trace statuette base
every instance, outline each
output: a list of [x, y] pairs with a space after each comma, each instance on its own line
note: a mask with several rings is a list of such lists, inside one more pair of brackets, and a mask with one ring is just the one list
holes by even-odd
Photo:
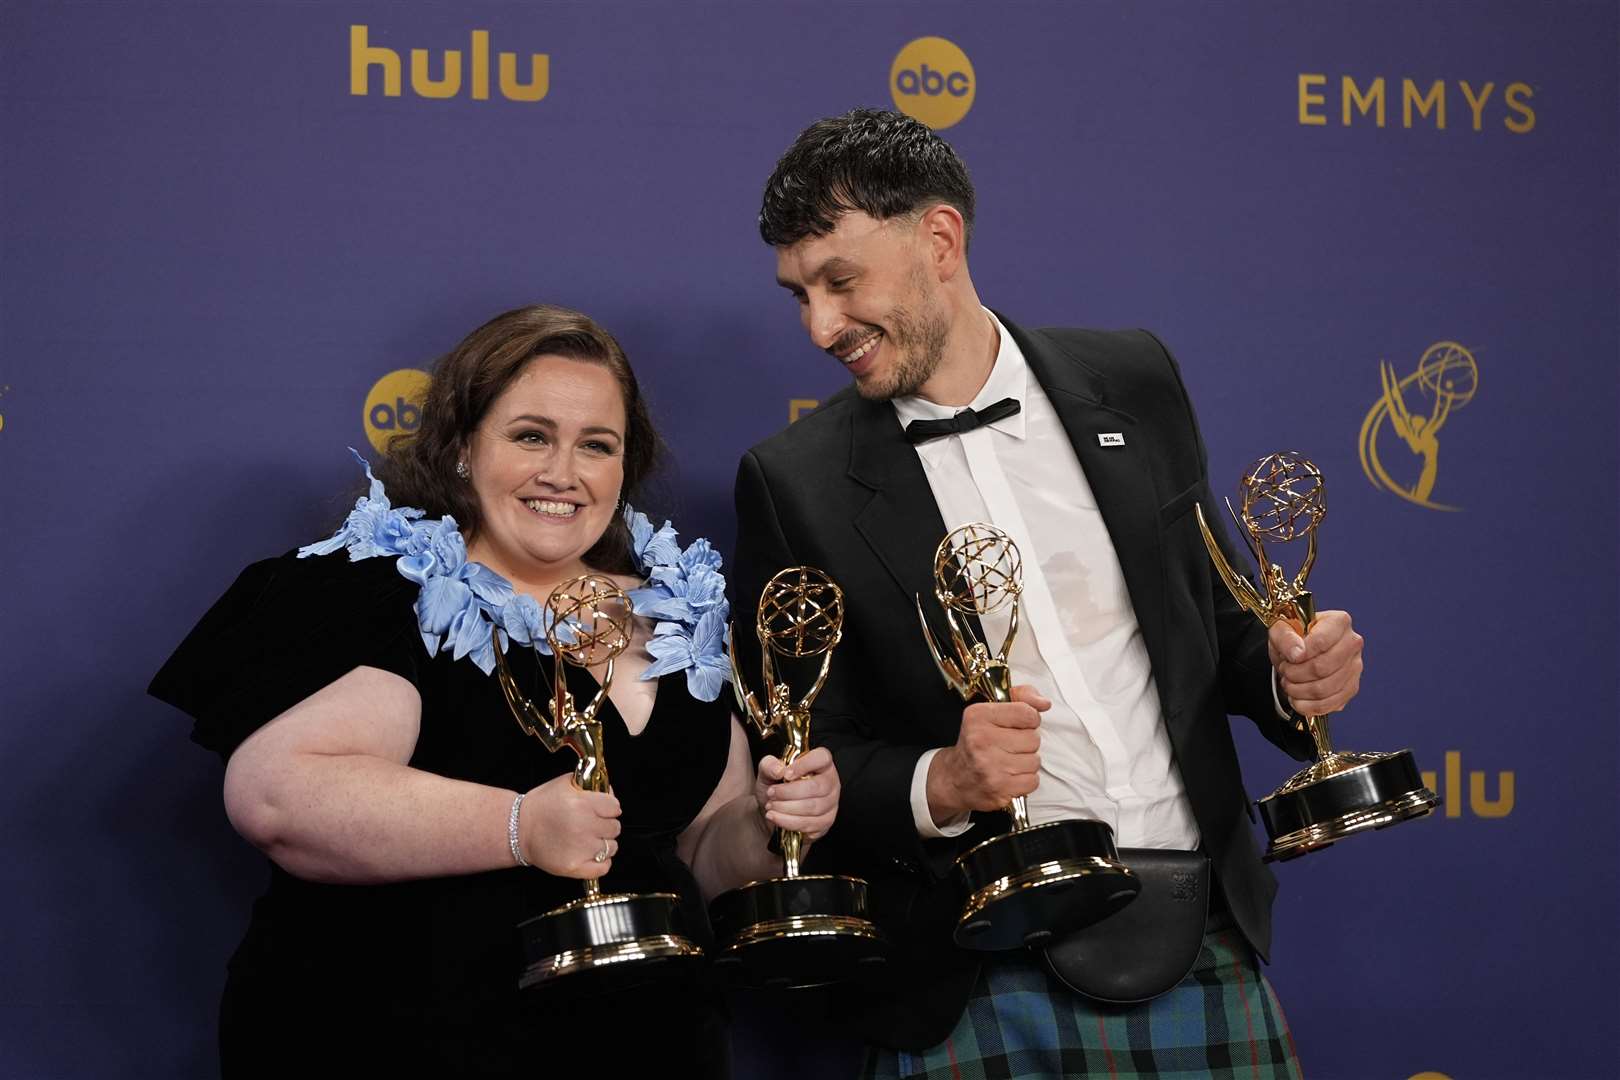
[[1083, 927], [1111, 915], [1133, 899], [1141, 889], [1135, 874], [1119, 861], [1109, 826], [1090, 819], [1069, 819], [1038, 825], [987, 839], [959, 857], [955, 869], [969, 896], [952, 937], [959, 947], [989, 951], [1041, 946], [1054, 935]]
[[610, 990], [675, 974], [685, 970], [703, 951], [685, 935], [674, 893], [604, 895], [577, 900], [519, 924], [529, 962], [519, 980], [520, 990], [565, 982], [571, 990]]
[[1264, 860], [1286, 861], [1324, 848], [1345, 837], [1389, 826], [1428, 815], [1438, 803], [1438, 796], [1425, 786], [1409, 749], [1387, 754], [1333, 753], [1292, 777], [1280, 789], [1256, 803], [1271, 840]]
[[865, 880], [831, 875], [804, 875], [754, 882], [717, 897], [709, 909], [719, 945], [715, 953], [715, 965], [733, 984], [761, 989], [794, 989], [824, 985], [858, 978], [887, 961], [888, 940], [870, 919]]

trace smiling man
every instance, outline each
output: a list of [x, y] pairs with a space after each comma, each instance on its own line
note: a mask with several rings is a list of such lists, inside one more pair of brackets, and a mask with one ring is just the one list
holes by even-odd
[[[1128, 1065], [1135, 1075], [1298, 1076], [1287, 1025], [1255, 958], [1268, 953], [1274, 880], [1258, 857], [1227, 716], [1241, 713], [1293, 757], [1309, 757], [1310, 743], [1280, 699], [1302, 713], [1333, 713], [1358, 691], [1362, 643], [1344, 612], [1321, 612], [1305, 639], [1281, 623], [1268, 632], [1238, 607], [1212, 572], [1192, 509], [1219, 523], [1196, 423], [1174, 360], [1151, 333], [1025, 328], [982, 304], [968, 269], [975, 191], [955, 151], [926, 126], [899, 114], [861, 109], [813, 124], [789, 147], [766, 186], [759, 226], [813, 345], [848, 370], [854, 385], [743, 457], [735, 490], [739, 530], [733, 603], [750, 611], [765, 580], [787, 565], [824, 569], [848, 594], [844, 636], [815, 709], [815, 739], [832, 748], [844, 786], [843, 813], [818, 854], [835, 868], [868, 878], [877, 916], [894, 939], [895, 955], [879, 984], [841, 998], [871, 1046], [867, 1076], [1073, 1076]], [[951, 867], [957, 855], [1008, 827], [1000, 808], [1025, 794], [1032, 823], [1084, 817], [1105, 822], [1149, 888], [1161, 872], [1198, 885], [1180, 912], [1137, 900], [1133, 926], [1116, 916], [1051, 951], [969, 952], [951, 941], [963, 898]], [[912, 597], [931, 593], [933, 551], [950, 528], [990, 521], [1015, 539], [1024, 562], [1023, 622], [1010, 656], [1014, 701], [963, 705], [940, 677], [917, 626]], [[1087, 972], [1065, 967], [1064, 948], [1100, 944], [1112, 954], [1107, 982], [1142, 1000], [1130, 1006], [1100, 1004]], [[1166, 979], [1157, 944], [1190, 927], [1190, 950]], [[1005, 635], [1005, 617], [983, 619], [992, 650]]]

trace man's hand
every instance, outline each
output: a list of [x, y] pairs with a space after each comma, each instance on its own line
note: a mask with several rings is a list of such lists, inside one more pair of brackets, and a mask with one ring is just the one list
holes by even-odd
[[1268, 651], [1280, 678], [1280, 687], [1295, 711], [1308, 716], [1324, 716], [1344, 708], [1358, 691], [1363, 665], [1363, 637], [1352, 629], [1350, 615], [1342, 610], [1318, 612], [1308, 633], [1301, 639], [1297, 622], [1280, 621], [1269, 627]]
[[930, 762], [926, 784], [929, 809], [936, 825], [942, 825], [970, 810], [1001, 810], [1015, 797], [1028, 794], [1037, 788], [1040, 759], [1039, 713], [1048, 710], [1052, 703], [1027, 686], [1013, 687], [1013, 702], [1001, 703], [988, 702], [969, 705], [964, 711], [956, 745], [939, 751]]

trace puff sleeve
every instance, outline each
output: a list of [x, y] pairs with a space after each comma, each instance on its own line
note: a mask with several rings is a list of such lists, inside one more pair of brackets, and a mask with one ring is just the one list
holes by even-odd
[[398, 574], [394, 558], [380, 557], [352, 562], [343, 551], [301, 560], [293, 553], [251, 564], [206, 613], [152, 680], [147, 692], [193, 716], [192, 740], [227, 759], [249, 735], [278, 715], [359, 666], [377, 667], [420, 685], [421, 670], [430, 660], [418, 630], [414, 609], [418, 586]]

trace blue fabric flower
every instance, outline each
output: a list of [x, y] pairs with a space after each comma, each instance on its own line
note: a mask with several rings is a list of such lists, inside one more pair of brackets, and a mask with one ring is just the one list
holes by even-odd
[[380, 555], [404, 554], [418, 528], [414, 523], [425, 515], [423, 510], [408, 507], [393, 509], [379, 480], [375, 477], [368, 462], [351, 447], [350, 452], [362, 466], [369, 482], [369, 494], [360, 498], [337, 533], [328, 539], [299, 549], [299, 557], [328, 554], [343, 548], [348, 548], [350, 562]]
[[[430, 657], [447, 648], [454, 659], [469, 658], [487, 675], [495, 669], [495, 650], [515, 641], [550, 655], [546, 634], [551, 614], [531, 596], [517, 593], [501, 575], [467, 558], [466, 543], [453, 516], [427, 520], [422, 509], [392, 506], [366, 460], [350, 448], [371, 484], [334, 536], [299, 549], [300, 558], [346, 550], [351, 561], [382, 556], [395, 557], [398, 573], [421, 586], [415, 605], [420, 635]], [[655, 659], [641, 679], [655, 679], [666, 673], [685, 670], [690, 691], [701, 700], [713, 701], [731, 674], [724, 646], [729, 633], [720, 556], [701, 538], [682, 550], [671, 522], [655, 530], [647, 517], [626, 505], [623, 514], [645, 585], [629, 592], [634, 613], [659, 621], [648, 647]], [[564, 641], [573, 637], [566, 625], [556, 631]]]
[[690, 573], [701, 567], [718, 572], [722, 562], [720, 555], [715, 552], [707, 539], [699, 537], [679, 555], [678, 566]]
[[472, 590], [463, 582], [448, 576], [431, 576], [423, 583], [415, 607], [422, 636], [430, 657], [438, 653], [441, 636], [447, 634], [456, 623], [457, 617], [476, 601]]
[[654, 581], [645, 586], [629, 590], [626, 594], [636, 614], [651, 617], [650, 612], [654, 605], [673, 596], [671, 589], [660, 582]]
[[676, 562], [680, 555], [677, 533], [668, 519], [655, 533], [649, 518], [627, 505], [623, 509], [622, 515], [631, 535], [633, 551], [639, 566], [645, 568]]
[[642, 679], [654, 679], [676, 671], [685, 670], [689, 689], [695, 698], [707, 701], [714, 700], [730, 677], [730, 663], [725, 651], [726, 619], [724, 609], [713, 609], [700, 618], [690, 632], [678, 624], [667, 622], [659, 624], [647, 647], [655, 659], [643, 674]]
[[494, 571], [476, 562], [467, 562], [457, 576], [467, 583], [475, 595], [485, 604], [494, 609], [499, 609], [511, 600], [516, 594], [510, 583]]
[[500, 610], [502, 628], [509, 638], [521, 644], [530, 645], [546, 655], [552, 653], [546, 637], [546, 629], [551, 622], [550, 611], [529, 594], [516, 594]]
[[725, 579], [718, 571], [719, 557], [706, 540], [698, 539], [681, 554], [676, 564], [655, 567], [650, 570], [651, 587], [632, 592], [631, 597], [636, 612], [655, 619], [673, 621], [693, 628], [704, 614], [724, 602]]

